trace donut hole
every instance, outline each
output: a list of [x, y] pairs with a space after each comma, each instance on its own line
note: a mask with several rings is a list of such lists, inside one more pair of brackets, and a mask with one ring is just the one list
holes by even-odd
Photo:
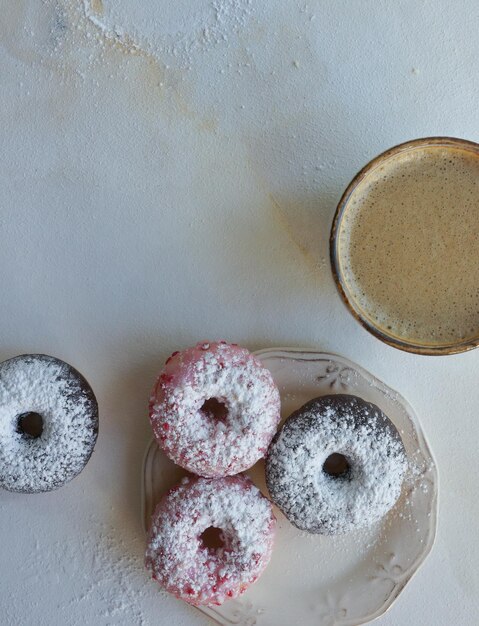
[[351, 467], [349, 461], [343, 454], [339, 453], [333, 453], [325, 459], [322, 469], [324, 473], [331, 477], [335, 479], [348, 479], [350, 476]]
[[200, 536], [200, 542], [202, 547], [207, 549], [209, 553], [214, 553], [224, 548], [225, 548], [225, 544], [223, 530], [213, 526], [209, 526], [211, 527], [206, 528]]
[[207, 418], [216, 421], [225, 422], [227, 418], [228, 414], [228, 410], [226, 404], [220, 400], [216, 398], [209, 398], [202, 405], [200, 410], [203, 415]]
[[35, 439], [40, 437], [43, 431], [43, 417], [39, 413], [33, 412], [26, 412], [19, 415], [17, 419], [17, 432], [29, 438]]

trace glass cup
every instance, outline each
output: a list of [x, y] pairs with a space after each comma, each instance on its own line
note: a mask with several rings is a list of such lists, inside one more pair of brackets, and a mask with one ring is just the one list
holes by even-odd
[[[386, 344], [408, 352], [429, 355], [442, 355], [459, 353], [479, 346], [479, 145], [466, 140], [446, 137], [433, 137], [413, 140], [391, 148], [368, 163], [353, 179], [343, 194], [337, 207], [330, 235], [330, 256], [333, 275], [340, 294], [348, 309], [363, 327]], [[362, 214], [364, 243], [351, 243], [360, 211], [370, 211]], [[382, 287], [383, 279], [387, 285], [398, 285], [395, 312], [394, 289], [388, 291]], [[380, 292], [388, 306], [384, 308], [372, 295]], [[359, 283], [355, 276], [367, 276], [370, 271], [369, 282]], [[473, 292], [474, 273], [477, 277], [477, 291]], [[408, 253], [415, 249], [422, 252], [413, 257]], [[386, 225], [389, 215], [393, 215], [390, 228]], [[398, 225], [403, 217], [410, 222]], [[371, 288], [371, 293], [366, 293], [365, 283]], [[396, 266], [391, 254], [397, 254]], [[424, 258], [421, 266], [417, 256]], [[406, 272], [408, 262], [413, 268]], [[451, 301], [445, 294], [451, 291]], [[362, 268], [360, 258], [366, 259]], [[477, 197], [473, 192], [477, 183]], [[361, 240], [356, 233], [356, 242]], [[407, 309], [408, 315], [401, 314]], [[362, 252], [354, 253], [362, 247]]]

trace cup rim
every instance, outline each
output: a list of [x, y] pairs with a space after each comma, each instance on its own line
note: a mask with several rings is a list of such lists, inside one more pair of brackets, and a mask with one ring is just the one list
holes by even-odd
[[338, 253], [338, 237], [339, 227], [352, 193], [363, 181], [371, 171], [390, 158], [398, 154], [420, 148], [435, 146], [440, 146], [463, 149], [475, 152], [479, 157], [479, 144], [465, 139], [446, 136], [433, 136], [414, 139], [398, 144], [381, 153], [366, 164], [353, 178], [344, 191], [336, 208], [331, 228], [329, 241], [330, 255], [330, 261], [333, 277], [342, 300], [352, 315], [367, 331], [386, 344], [406, 352], [423, 355], [450, 355], [469, 351], [479, 346], [479, 336], [462, 342], [434, 346], [403, 340], [386, 333], [365, 317], [348, 296], [347, 291], [340, 267]]

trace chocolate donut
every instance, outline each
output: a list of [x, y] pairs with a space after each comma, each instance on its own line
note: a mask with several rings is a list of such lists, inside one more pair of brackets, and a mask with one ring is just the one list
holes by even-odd
[[91, 456], [97, 438], [98, 428], [98, 406], [93, 391], [83, 376], [69, 364], [51, 356], [39, 354], [28, 354], [15, 357], [0, 363], [0, 486], [10, 491], [30, 493], [51, 491], [60, 487], [80, 473]]
[[308, 532], [330, 535], [345, 533], [370, 525], [385, 515], [394, 505], [400, 494], [407, 467], [407, 457], [401, 437], [393, 424], [377, 406], [353, 395], [331, 395], [313, 399], [292, 414], [274, 438], [268, 451], [266, 463], [266, 479], [271, 498], [293, 525]]

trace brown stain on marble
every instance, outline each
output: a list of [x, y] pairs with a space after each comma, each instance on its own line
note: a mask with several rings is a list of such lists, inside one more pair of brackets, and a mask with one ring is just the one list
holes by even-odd
[[[145, 63], [144, 67], [139, 70], [139, 76], [143, 83], [142, 98], [145, 108], [155, 114], [159, 113], [157, 106], [160, 101], [171, 104], [171, 109], [166, 109], [166, 113], [172, 114], [186, 118], [196, 125], [199, 130], [209, 132], [214, 132], [218, 126], [217, 120], [213, 118], [201, 118], [195, 110], [190, 105], [179, 87], [181, 80], [182, 71], [170, 68], [154, 54], [147, 50], [131, 36], [127, 33], [122, 33], [121, 36], [113, 32], [105, 32], [90, 19], [86, 18], [96, 30], [105, 50], [121, 52], [126, 58], [137, 57], [144, 59]], [[134, 104], [138, 108], [139, 100]], [[89, 5], [93, 8], [93, 2]], [[162, 111], [165, 112], [165, 104]]]
[[211, 117], [213, 118], [205, 118], [201, 121], [200, 121], [198, 126], [200, 130], [202, 130], [208, 132], [215, 132], [218, 128], [219, 124], [218, 119]]
[[22, 45], [22, 33], [24, 39], [25, 35], [21, 32], [26, 19], [26, 8], [25, 1], [19, 0], [15, 2], [8, 2], [2, 10], [2, 19], [0, 22], [0, 45], [7, 50], [15, 58], [26, 63], [33, 63], [35, 59], [34, 51]]
[[90, 6], [93, 12], [98, 15], [100, 16], [104, 14], [104, 9], [103, 0], [90, 0]]
[[168, 69], [156, 56], [142, 50], [135, 56], [141, 57], [143, 62], [135, 69], [135, 77], [141, 89], [135, 92], [133, 105], [137, 111], [142, 109], [144, 114], [153, 119], [161, 112], [162, 114], [176, 119], [181, 118], [191, 121], [200, 130], [208, 130], [211, 124], [210, 120], [199, 118], [198, 114], [190, 106], [179, 87], [181, 80], [181, 70]]
[[[0, 22], [0, 44], [11, 56], [25, 65], [24, 77], [19, 72], [19, 85], [20, 105], [17, 111], [17, 117], [27, 122], [32, 99], [38, 83], [55, 79], [55, 86], [49, 91], [40, 90], [40, 99], [34, 106], [49, 106], [49, 114], [57, 120], [59, 125], [67, 124], [70, 119], [71, 111], [76, 105], [78, 98], [78, 91], [84, 85], [84, 76], [75, 57], [82, 33], [77, 27], [82, 24], [81, 14], [68, 3], [57, 0], [40, 3], [32, 3], [27, 0], [16, 0], [15, 2], [5, 3], [3, 18]], [[31, 31], [27, 24], [31, 24]]]
[[285, 211], [276, 199], [273, 194], [269, 193], [270, 204], [274, 220], [286, 233], [297, 249], [301, 254], [311, 270], [314, 270], [314, 275], [319, 277], [319, 267], [313, 256], [309, 250], [297, 237]]
[[181, 87], [183, 70], [168, 68], [154, 55], [147, 53], [142, 55], [147, 59], [148, 63], [142, 75], [144, 81], [146, 100], [154, 112], [158, 113], [157, 105], [160, 100], [164, 102], [163, 113], [182, 118], [189, 121], [199, 130], [203, 132], [215, 132], [218, 126], [218, 121], [211, 117], [201, 117], [196, 110], [192, 108]]
[[38, 16], [46, 20], [50, 18], [49, 26], [51, 31], [46, 30], [43, 26], [31, 32], [26, 28], [30, 13], [34, 11], [26, 0], [15, 0], [15, 2], [7, 2], [2, 9], [2, 18], [0, 22], [0, 46], [6, 49], [13, 57], [26, 64], [39, 64], [48, 69], [56, 72], [60, 66], [60, 71], [64, 72], [67, 65], [67, 60], [57, 58], [50, 48], [52, 42], [48, 39], [52, 37], [56, 20], [56, 27], [64, 28], [63, 20], [70, 18], [62, 5], [46, 5], [41, 9], [37, 9]]

